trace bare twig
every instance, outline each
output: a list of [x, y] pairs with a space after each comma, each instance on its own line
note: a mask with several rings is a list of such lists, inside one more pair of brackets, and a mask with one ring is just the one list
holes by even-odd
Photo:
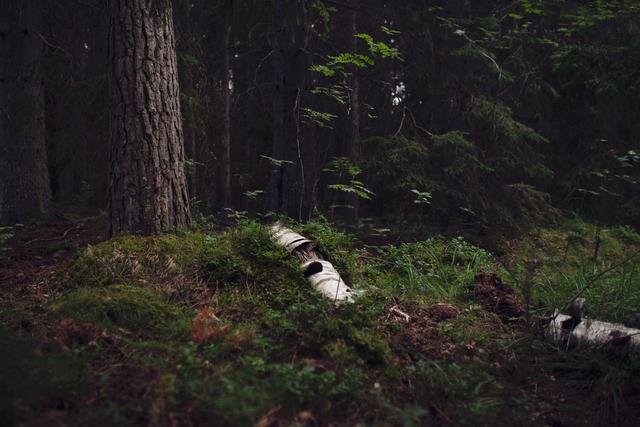
[[52, 49], [61, 51], [62, 52], [70, 57], [73, 62], [77, 62], [75, 56], [67, 50], [63, 48], [58, 45], [52, 43], [39, 32], [38, 31], [34, 31], [32, 30], [41, 40], [46, 46]]
[[82, 224], [79, 224], [75, 226], [66, 230], [61, 236], [58, 236], [50, 238], [39, 238], [33, 239], [25, 243], [25, 246], [29, 245], [36, 242], [45, 242], [58, 240], [63, 239], [72, 231], [82, 228]]
[[406, 115], [406, 108], [404, 108], [403, 111], [402, 117], [398, 128], [393, 137], [398, 136], [398, 135], [401, 131], [403, 127], [404, 122]]
[[254, 73], [254, 86], [258, 86], [257, 80], [258, 78], [258, 74], [262, 65], [262, 64], [276, 51], [272, 50], [271, 51], [267, 53], [267, 55], [262, 58], [259, 62]]
[[390, 308], [389, 311], [398, 315], [404, 318], [405, 322], [408, 323], [410, 322], [410, 316], [406, 313], [398, 308], [397, 306], [394, 306]]
[[420, 130], [422, 131], [431, 137], [435, 136], [434, 135], [432, 132], [417, 124], [417, 122], [414, 115], [410, 109], [406, 107], [405, 108], [406, 110], [409, 114], [411, 118], [415, 128]]

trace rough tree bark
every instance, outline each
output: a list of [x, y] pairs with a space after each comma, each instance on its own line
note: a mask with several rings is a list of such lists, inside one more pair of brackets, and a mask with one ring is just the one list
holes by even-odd
[[51, 191], [48, 171], [45, 138], [44, 103], [42, 72], [43, 39], [40, 33], [42, 21], [42, 1], [0, 0], [0, 223], [13, 223], [47, 215], [51, 207]]
[[172, 8], [169, 0], [110, 0], [110, 19], [112, 126], [111, 145], [110, 234], [133, 233], [154, 234], [190, 223], [187, 184], [184, 167], [183, 133], [180, 107]]

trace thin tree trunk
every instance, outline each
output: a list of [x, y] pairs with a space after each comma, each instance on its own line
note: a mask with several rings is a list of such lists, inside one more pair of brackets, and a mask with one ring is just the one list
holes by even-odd
[[314, 208], [317, 204], [316, 195], [317, 197], [316, 184], [319, 178], [318, 161], [319, 154], [317, 136], [316, 137], [317, 128], [314, 123], [302, 123], [301, 124], [301, 138], [304, 142], [304, 146], [302, 152], [302, 160], [304, 165], [305, 183], [305, 190], [301, 195], [301, 200], [303, 204], [303, 218], [311, 218]]
[[154, 234], [190, 223], [187, 184], [184, 167], [183, 131], [180, 110], [174, 30], [171, 3], [167, 0], [111, 0], [110, 15], [112, 125], [111, 146], [110, 228], [111, 234], [132, 233]]
[[45, 216], [51, 211], [51, 192], [47, 161], [45, 138], [44, 99], [42, 76], [42, 64], [43, 42], [40, 34], [42, 21], [42, 0], [21, 1], [17, 0], [0, 0], [0, 223], [12, 223]]
[[[356, 67], [352, 67], [349, 81], [350, 85], [349, 110], [349, 123], [347, 139], [347, 155], [353, 160], [357, 160], [359, 156], [358, 142], [360, 138], [360, 89], [359, 80]], [[358, 0], [351, 0], [352, 9], [349, 10], [349, 36], [348, 46], [351, 53], [357, 53], [357, 38], [354, 36], [358, 33], [357, 26], [357, 16]]]
[[[188, 186], [189, 194], [193, 197], [197, 197], [197, 166], [198, 162], [197, 155], [197, 109], [196, 102], [198, 95], [194, 80], [194, 66], [186, 63], [180, 71], [182, 75], [179, 81], [183, 95], [182, 109], [185, 155], [191, 162], [191, 166], [187, 171]], [[197, 37], [192, 27], [191, 22], [192, 16], [187, 16], [188, 22], [185, 30], [187, 41], [186, 45], [192, 45], [194, 37]]]
[[[273, 12], [273, 69], [274, 85], [273, 108], [273, 157], [278, 160], [285, 160], [286, 154], [286, 137], [285, 126], [287, 111], [285, 102], [287, 89], [286, 72], [286, 63], [285, 59], [288, 41], [288, 34], [284, 20], [285, 7], [284, 0], [275, 0]], [[270, 209], [275, 212], [283, 212], [287, 205], [287, 174], [286, 165], [275, 166], [274, 164], [269, 187]]]
[[303, 143], [300, 128], [299, 114], [301, 109], [303, 77], [308, 67], [305, 51], [303, 47], [306, 34], [301, 10], [303, 2], [299, 0], [293, 1], [275, 0], [273, 12], [273, 67], [274, 85], [273, 108], [273, 157], [278, 160], [285, 160], [279, 166], [275, 167], [271, 177], [270, 188], [270, 206], [272, 210], [294, 216], [300, 216], [300, 201], [305, 190], [304, 169], [302, 162]]
[[[346, 146], [347, 155], [352, 162], [357, 163], [359, 159], [360, 121], [360, 89], [359, 80], [356, 67], [352, 67], [349, 82], [350, 89], [349, 104], [349, 119]], [[357, 33], [357, 16], [358, 0], [351, 0], [349, 4], [353, 7], [349, 10], [349, 40], [348, 44], [350, 52], [357, 53], [357, 39], [355, 36]], [[353, 220], [357, 221], [359, 216], [358, 212], [359, 204], [359, 198], [355, 195], [350, 195], [348, 202], [353, 207], [351, 216]]]
[[[197, 190], [198, 166], [197, 143], [197, 132], [195, 120], [196, 119], [192, 118], [185, 136], [185, 147], [191, 160], [193, 165], [189, 171], [189, 193], [194, 197], [198, 197]], [[195, 114], [195, 112], [191, 110], [191, 114]]]
[[231, 15], [231, 3], [228, 3], [225, 19], [225, 25], [223, 37], [223, 49], [224, 49], [221, 75], [220, 86], [222, 105], [222, 128], [221, 141], [220, 172], [220, 191], [221, 207], [229, 207], [231, 204], [231, 93], [230, 88], [231, 80], [230, 55]]

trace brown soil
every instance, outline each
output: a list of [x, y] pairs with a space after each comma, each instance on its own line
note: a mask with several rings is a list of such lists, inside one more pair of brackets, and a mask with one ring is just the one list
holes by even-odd
[[416, 360], [421, 355], [425, 355], [433, 359], [442, 359], [453, 356], [455, 352], [461, 350], [449, 338], [441, 334], [438, 328], [438, 322], [430, 317], [429, 312], [416, 305], [409, 303], [400, 304], [400, 309], [410, 317], [408, 322], [403, 318], [396, 317], [390, 312], [394, 321], [399, 322], [402, 326], [400, 330], [392, 340], [394, 352], [398, 357], [403, 357], [408, 361]]
[[76, 221], [61, 218], [44, 224], [39, 224], [15, 228], [13, 237], [9, 242], [7, 250], [0, 252], [0, 304], [5, 306], [18, 305], [26, 300], [42, 303], [49, 299], [55, 291], [52, 286], [55, 281], [55, 276], [60, 266], [70, 259], [78, 248], [103, 241], [108, 237], [105, 218], [97, 217], [82, 218]]
[[484, 308], [499, 315], [509, 317], [519, 317], [523, 312], [523, 306], [512, 287], [502, 281], [496, 274], [490, 273], [481, 273], [476, 276], [474, 286], [474, 297]]
[[121, 338], [94, 324], [88, 323], [78, 323], [72, 319], [65, 319], [44, 328], [45, 335], [43, 338], [43, 347], [58, 350], [74, 348], [84, 346], [90, 351], [94, 349], [99, 345], [104, 348], [109, 347], [115, 348], [121, 346]]
[[437, 321], [441, 321], [458, 317], [459, 311], [456, 307], [451, 304], [443, 303], [438, 303], [432, 305], [429, 310], [429, 316]]

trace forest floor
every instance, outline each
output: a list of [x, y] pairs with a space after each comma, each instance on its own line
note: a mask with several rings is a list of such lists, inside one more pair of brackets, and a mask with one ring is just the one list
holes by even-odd
[[122, 237], [106, 240], [104, 218], [67, 216], [54, 222], [15, 228], [0, 247], [0, 425], [169, 425], [253, 425], [262, 427], [281, 425], [537, 425], [564, 426], [637, 425], [640, 421], [640, 360], [631, 356], [614, 356], [584, 348], [557, 348], [543, 340], [539, 321], [580, 291], [587, 299], [587, 316], [604, 320], [637, 323], [640, 304], [640, 260], [619, 263], [640, 247], [640, 235], [627, 228], [599, 228], [575, 219], [547, 228], [536, 228], [501, 242], [500, 257], [460, 239], [438, 236], [407, 244], [370, 246], [322, 221], [290, 226], [316, 241], [348, 282], [363, 294], [352, 304], [336, 308], [307, 286], [292, 258], [269, 240], [267, 227], [245, 218], [230, 227], [218, 227], [202, 222], [195, 228], [157, 237]]

